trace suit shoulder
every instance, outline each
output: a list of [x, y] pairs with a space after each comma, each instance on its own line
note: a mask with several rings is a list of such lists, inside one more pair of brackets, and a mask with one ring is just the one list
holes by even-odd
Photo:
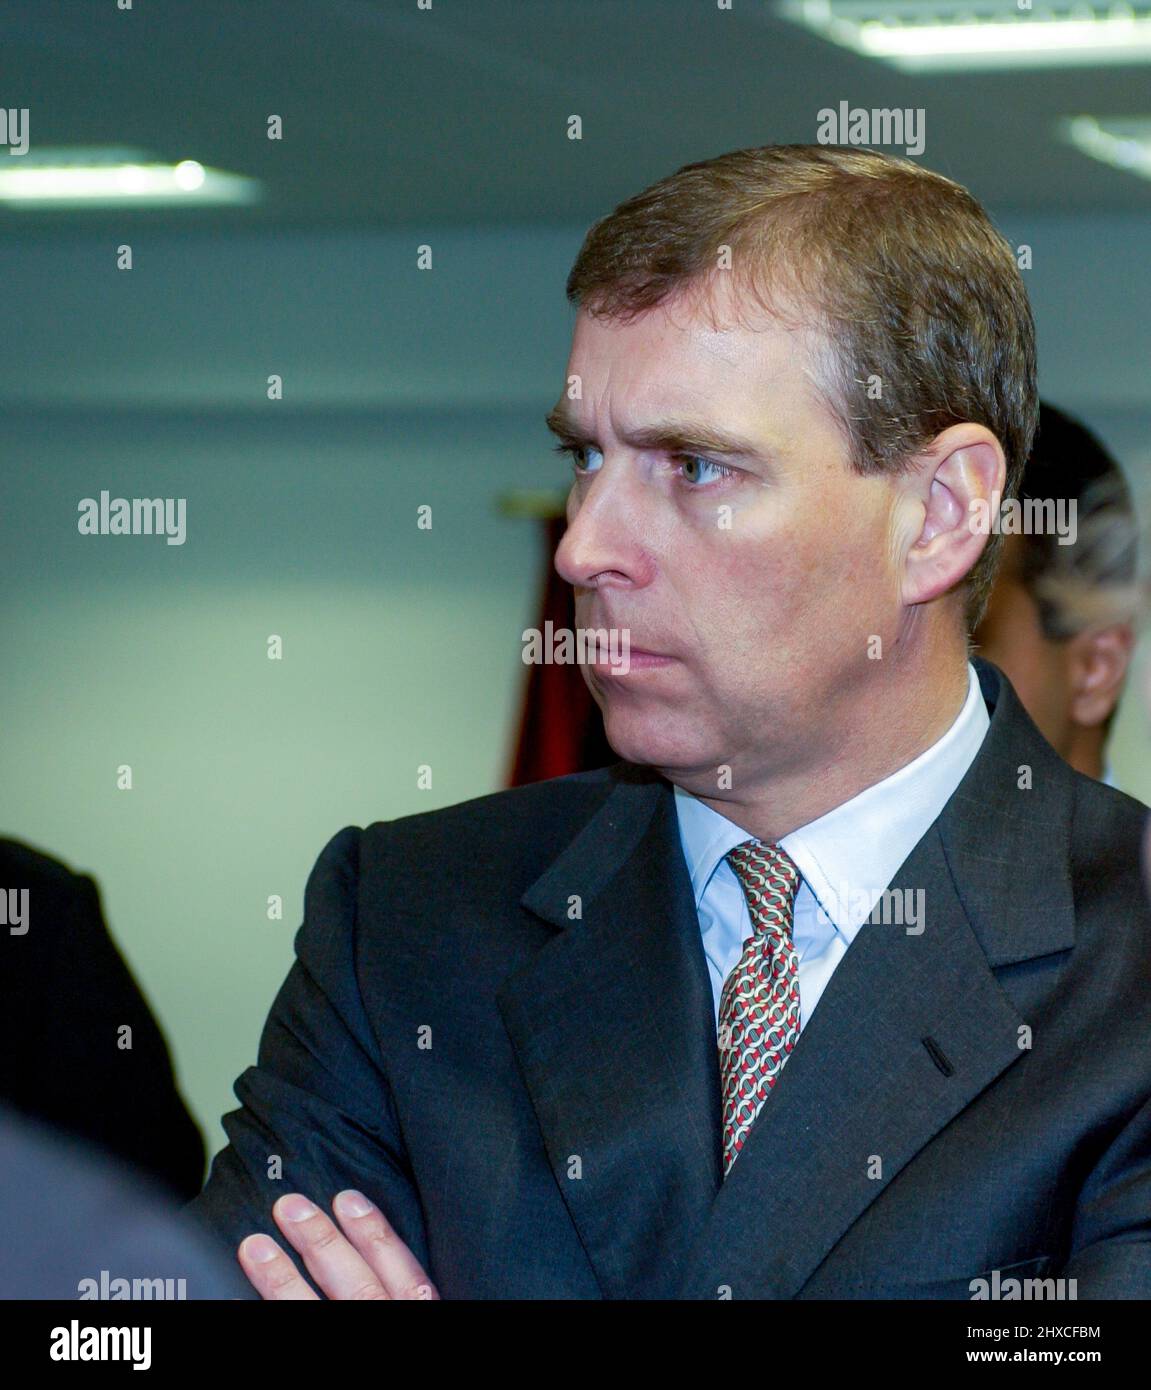
[[634, 780], [630, 765], [615, 765], [482, 795], [453, 805], [366, 825], [345, 827], [328, 841], [311, 871], [306, 892], [305, 917], [317, 921], [358, 918], [362, 926], [386, 910], [389, 919], [426, 923], [429, 906], [465, 892], [473, 909], [483, 900], [504, 903], [523, 892], [596, 814], [620, 780]]
[[[481, 882], [528, 883], [598, 812], [620, 781], [650, 780], [653, 775], [626, 763], [614, 765], [490, 793], [442, 808], [373, 823], [356, 833], [354, 870], [361, 879], [385, 874], [396, 888], [396, 877], [402, 877], [411, 888], [441, 886], [459, 873], [468, 875], [477, 892]], [[353, 853], [352, 842], [344, 842], [344, 854]], [[339, 835], [327, 848], [332, 853], [340, 839]]]
[[[1150, 808], [1131, 795], [1078, 772], [1073, 772], [1074, 801], [1073, 824], [1073, 844], [1087, 852], [1092, 858], [1117, 856], [1121, 862], [1130, 863], [1131, 849], [1140, 850]], [[1139, 857], [1137, 853], [1135, 867], [1139, 869]]]
[[1113, 947], [1123, 945], [1151, 967], [1151, 903], [1144, 867], [1144, 839], [1149, 809], [1136, 798], [1076, 772], [1074, 779], [1075, 802], [1071, 828], [1071, 868], [1080, 925], [1090, 917], [1103, 933], [1103, 940]]
[[367, 827], [365, 835], [384, 830], [389, 836], [413, 839], [432, 839], [464, 833], [482, 837], [521, 832], [526, 828], [538, 831], [554, 824], [567, 829], [582, 816], [593, 814], [611, 792], [616, 782], [612, 768], [601, 768], [498, 791], [430, 811], [411, 814]]

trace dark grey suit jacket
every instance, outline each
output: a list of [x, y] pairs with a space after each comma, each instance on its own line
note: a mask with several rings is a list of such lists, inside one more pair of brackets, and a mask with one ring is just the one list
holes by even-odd
[[[357, 1185], [382, 1206], [447, 1297], [970, 1298], [978, 1278], [1075, 1278], [1078, 1297], [1151, 1297], [1151, 919], [1139, 866], [1144, 806], [1071, 770], [1041, 737], [996, 668], [977, 663], [992, 726], [964, 780], [892, 884], [926, 893], [923, 933], [868, 922], [837, 968], [728, 1179], [721, 1181], [719, 1076], [712, 996], [669, 783], [626, 763], [335, 836], [312, 871], [295, 963], [266, 1022], [257, 1063], [239, 1078], [224, 1149], [193, 1208], [231, 1247], [252, 1230], [274, 1230], [267, 1211], [279, 1194], [298, 1189], [327, 1204], [338, 1189]], [[271, 1156], [282, 1157], [284, 1177], [268, 1179]]]

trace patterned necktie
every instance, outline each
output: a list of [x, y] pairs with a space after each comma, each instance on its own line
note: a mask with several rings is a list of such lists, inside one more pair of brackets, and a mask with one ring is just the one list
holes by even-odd
[[724, 983], [720, 1001], [719, 1034], [723, 1108], [723, 1151], [724, 1177], [729, 1172], [758, 1113], [800, 1035], [800, 1005], [797, 956], [792, 939], [793, 903], [801, 876], [794, 863], [778, 845], [750, 840], [730, 851], [726, 857], [742, 883], [754, 931], [744, 944], [742, 955]]

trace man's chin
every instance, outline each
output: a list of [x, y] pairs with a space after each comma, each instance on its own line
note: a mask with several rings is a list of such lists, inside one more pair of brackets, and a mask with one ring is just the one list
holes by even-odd
[[651, 768], [669, 777], [677, 770], [698, 770], [702, 767], [714, 768], [716, 763], [698, 740], [685, 733], [666, 728], [653, 728], [649, 722], [620, 717], [610, 710], [604, 717], [604, 730], [608, 742], [618, 757], [626, 761]]

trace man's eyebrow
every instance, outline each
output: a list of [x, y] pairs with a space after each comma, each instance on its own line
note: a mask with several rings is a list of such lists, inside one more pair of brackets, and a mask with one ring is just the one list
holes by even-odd
[[[765, 452], [763, 444], [720, 429], [705, 421], [686, 418], [676, 418], [657, 422], [622, 435], [624, 442], [635, 448], [680, 452], [694, 451], [736, 457], [763, 457]], [[550, 431], [565, 442], [583, 444], [593, 443], [592, 437], [573, 419], [562, 401], [548, 413], [544, 420]]]

